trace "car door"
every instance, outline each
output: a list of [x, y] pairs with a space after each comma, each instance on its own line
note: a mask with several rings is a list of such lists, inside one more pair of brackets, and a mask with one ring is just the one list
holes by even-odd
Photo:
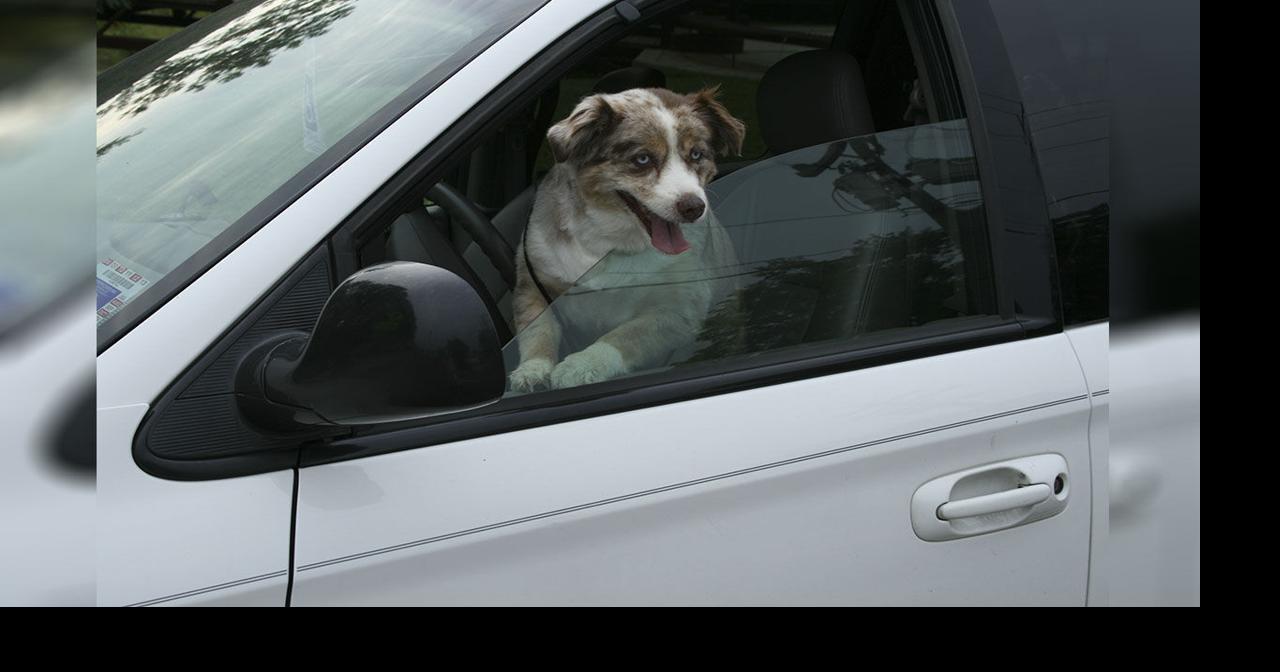
[[[1088, 584], [1092, 480], [1089, 437], [1090, 392], [1062, 325], [1052, 261], [1052, 234], [1020, 109], [1020, 92], [989, 8], [941, 3], [913, 23], [933, 52], [939, 81], [952, 82], [966, 114], [925, 128], [955, 153], [939, 157], [971, 162], [978, 176], [953, 179], [941, 220], [920, 206], [874, 206], [844, 174], [866, 173], [879, 146], [882, 171], [903, 175], [917, 138], [907, 132], [848, 139], [856, 157], [847, 173], [828, 165], [827, 193], [784, 186], [783, 173], [824, 153], [816, 146], [735, 173], [712, 205], [727, 227], [782, 221], [808, 224], [785, 238], [738, 236], [738, 249], [766, 250], [751, 278], [756, 297], [777, 307], [772, 314], [739, 312], [757, 347], [587, 387], [508, 397], [492, 406], [413, 425], [364, 429], [299, 450], [292, 604], [1085, 604]], [[920, 260], [915, 269], [963, 268], [957, 293], [925, 298], [926, 281], [904, 284], [894, 260]], [[786, 261], [817, 252], [826, 234], [860, 228], [855, 240], [842, 239], [844, 267], [816, 286], [829, 268]], [[856, 329], [774, 346], [801, 321], [806, 335], [820, 330], [816, 305], [844, 314]], [[432, 160], [430, 149], [373, 197], [388, 200]], [[533, 63], [490, 98], [497, 100], [539, 75]], [[566, 47], [587, 42], [608, 25], [583, 27], [561, 40]], [[954, 516], [938, 507], [960, 501], [985, 513]], [[930, 316], [899, 315], [895, 297]], [[1036, 503], [986, 505], [1038, 493]], [[843, 202], [871, 212], [831, 214]], [[769, 252], [783, 240], [799, 252]]]

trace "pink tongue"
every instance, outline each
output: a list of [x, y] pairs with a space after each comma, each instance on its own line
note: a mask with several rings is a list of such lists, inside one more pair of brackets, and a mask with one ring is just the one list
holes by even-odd
[[690, 245], [684, 237], [679, 225], [654, 218], [650, 223], [651, 243], [661, 252], [671, 255], [679, 254], [689, 249]]

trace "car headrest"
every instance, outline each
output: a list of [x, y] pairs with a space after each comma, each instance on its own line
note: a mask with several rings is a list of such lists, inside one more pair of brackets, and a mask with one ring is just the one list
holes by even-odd
[[659, 70], [646, 66], [631, 66], [631, 67], [615, 70], [604, 75], [597, 81], [593, 89], [593, 93], [617, 93], [635, 88], [666, 88], [666, 76]]
[[771, 66], [761, 80], [757, 95], [757, 109], [762, 137], [770, 153], [775, 155], [839, 139], [874, 133], [875, 129], [860, 68], [855, 58], [850, 54], [829, 50], [813, 50], [792, 54]]

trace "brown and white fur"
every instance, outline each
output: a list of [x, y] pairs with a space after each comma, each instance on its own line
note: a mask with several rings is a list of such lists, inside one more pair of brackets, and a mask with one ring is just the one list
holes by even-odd
[[[544, 288], [554, 300], [610, 253], [609, 264], [630, 265], [650, 273], [693, 274], [709, 259], [703, 248], [724, 239], [705, 233], [709, 219], [705, 186], [716, 175], [715, 155], [740, 154], [746, 126], [717, 101], [715, 88], [683, 96], [664, 89], [634, 89], [615, 94], [596, 94], [583, 99], [568, 117], [549, 129], [547, 139], [557, 162], [539, 186], [524, 239], [516, 254], [517, 280], [513, 305], [521, 362], [511, 375], [512, 390], [520, 392], [593, 383], [664, 363], [662, 359], [693, 340], [712, 299], [708, 283], [657, 283], [620, 292], [602, 292], [603, 301], [557, 301], [569, 315], [543, 314], [548, 304], [530, 276], [526, 254]], [[558, 361], [563, 326], [559, 320], [572, 321], [573, 329], [590, 333], [591, 345]]]

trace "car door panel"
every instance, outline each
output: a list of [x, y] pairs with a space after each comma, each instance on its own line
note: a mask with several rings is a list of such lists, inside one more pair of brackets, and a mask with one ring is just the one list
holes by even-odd
[[1014, 457], [1056, 452], [1067, 459], [1075, 492], [1089, 493], [1088, 408], [1083, 379], [1065, 337], [1055, 335], [635, 411], [301, 470], [294, 604], [757, 603], [1083, 604], [1085, 600], [1090, 509], [1087, 495], [1072, 499], [1060, 515], [1028, 525], [951, 542], [925, 543], [912, 532], [908, 505], [915, 488], [936, 476]]
[[[990, 148], [987, 134], [1000, 124], [1014, 124], [1017, 89], [997, 34], [974, 30], [966, 51], [957, 50], [962, 86], [1001, 94], [971, 106], [986, 212], [998, 239], [991, 242], [1007, 315], [1017, 312], [1034, 338], [888, 365], [346, 461], [331, 453], [300, 472], [293, 604], [1086, 604], [1091, 519], [1088, 392], [1078, 360], [1058, 328], [1046, 247], [1048, 229], [1028, 143], [1016, 125], [999, 128], [999, 151]], [[923, 541], [911, 529], [910, 502], [919, 485], [947, 474], [1015, 458], [1048, 453], [1065, 458], [1074, 495], [1058, 516], [989, 534], [935, 543]], [[990, 19], [974, 12], [955, 17], [957, 28]]]

